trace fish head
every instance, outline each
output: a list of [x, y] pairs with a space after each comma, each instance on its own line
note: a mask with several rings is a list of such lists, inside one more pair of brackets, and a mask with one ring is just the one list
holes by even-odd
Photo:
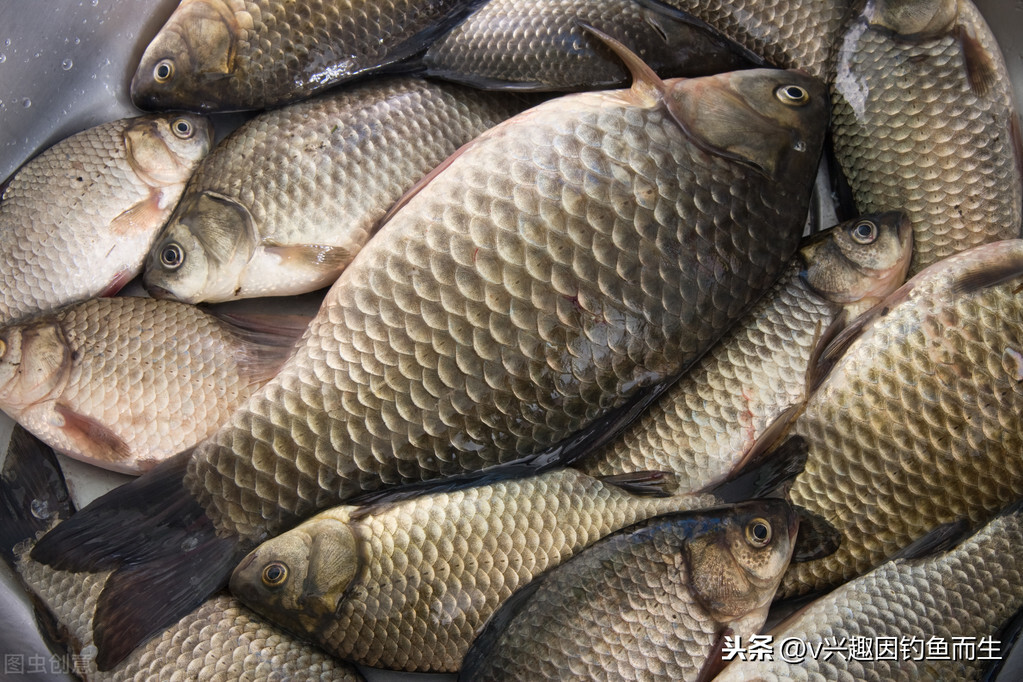
[[264, 543], [250, 553], [235, 569], [230, 579], [230, 590], [237, 598], [255, 611], [298, 632], [316, 633], [320, 630], [322, 622], [333, 617], [347, 589], [355, 578], [361, 564], [357, 550], [357, 541], [342, 507], [323, 513]]
[[223, 95], [235, 70], [236, 47], [244, 32], [235, 14], [224, 0], [183, 0], [148, 46], [133, 77], [130, 88], [131, 98], [135, 105], [145, 110], [160, 110], [178, 108], [192, 110], [212, 110]]
[[147, 258], [143, 282], [147, 290], [156, 298], [170, 298], [189, 303], [226, 301], [235, 297], [241, 272], [252, 257], [256, 245], [251, 214], [243, 205], [227, 197], [209, 192], [199, 192], [185, 197], [156, 241]]
[[752, 69], [699, 78], [666, 81], [664, 99], [670, 113], [694, 143], [706, 151], [747, 165], [777, 182], [805, 182], [808, 192], [817, 167], [830, 114], [830, 102], [825, 83], [799, 70]]
[[52, 396], [60, 391], [66, 383], [72, 364], [71, 352], [68, 341], [60, 325], [51, 320], [8, 326], [0, 331], [0, 402], [4, 410], [15, 413]]
[[793, 552], [799, 517], [788, 503], [779, 499], [762, 499], [747, 502], [711, 511], [696, 528], [686, 546], [686, 561], [694, 596], [718, 621], [727, 622], [769, 607]]
[[892, 292], [904, 282], [911, 261], [913, 237], [911, 221], [902, 211], [866, 215], [843, 223], [808, 238], [799, 252], [805, 266], [800, 275], [806, 285], [821, 297], [840, 305], [858, 304], [856, 312], [875, 303]]
[[915, 36], [923, 39], [947, 34], [955, 25], [958, 19], [960, 0], [869, 0], [862, 15], [870, 26], [887, 30], [902, 36]]
[[123, 135], [127, 159], [135, 173], [149, 185], [155, 187], [183, 184], [190, 178], [197, 164], [210, 150], [213, 138], [213, 127], [211, 122], [203, 116], [182, 113], [142, 116], [135, 119], [126, 128]]

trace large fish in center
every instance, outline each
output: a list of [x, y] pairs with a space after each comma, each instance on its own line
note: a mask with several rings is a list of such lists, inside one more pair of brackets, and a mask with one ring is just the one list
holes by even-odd
[[[629, 58], [637, 81], [632, 89], [571, 95], [540, 105], [493, 128], [450, 159], [397, 210], [334, 284], [291, 361], [209, 440], [101, 499], [38, 544], [33, 556], [55, 566], [121, 567], [110, 579], [96, 614], [97, 646], [108, 664], [172, 617], [221, 585], [244, 551], [313, 512], [369, 491], [472, 471], [562, 448], [567, 438], [601, 431], [620, 409], [692, 364], [774, 281], [799, 243], [826, 124], [826, 92], [820, 81], [799, 72], [755, 70], [663, 83], [639, 59]], [[120, 589], [131, 590], [132, 599], [115, 598]]]

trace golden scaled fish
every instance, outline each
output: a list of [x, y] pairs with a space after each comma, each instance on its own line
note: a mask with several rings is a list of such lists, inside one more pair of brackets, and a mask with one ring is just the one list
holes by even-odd
[[633, 494], [632, 490], [658, 493], [658, 487], [643, 473], [601, 482], [569, 468], [521, 479], [496, 481], [463, 489], [426, 494], [410, 500], [374, 504], [366, 508], [343, 506], [326, 511], [254, 549], [235, 569], [229, 585], [232, 593], [261, 616], [313, 641], [333, 655], [368, 666], [410, 671], [455, 672], [483, 624], [517, 588], [612, 532], [655, 515], [709, 506], [716, 502], [711, 496], [656, 497]]
[[1023, 216], [1023, 148], [1011, 84], [1001, 52], [983, 18], [970, 0], [872, 0], [850, 23], [836, 45], [837, 54], [832, 73], [832, 128], [835, 156], [850, 185], [855, 203], [859, 211], [905, 210], [913, 223], [915, 244], [911, 275], [944, 257], [982, 243], [1021, 236]]
[[538, 98], [496, 93], [485, 94], [455, 85], [403, 78], [376, 81], [261, 114], [243, 125], [219, 144], [198, 168], [174, 214], [155, 241], [146, 263], [145, 284], [152, 295], [193, 303], [302, 293], [329, 286], [364, 245], [389, 207], [411, 187], [465, 143], [501, 121], [538, 102]]
[[[1023, 606], [1023, 518], [1018, 504], [954, 547], [946, 549], [948, 528], [940, 527], [891, 561], [815, 600], [769, 632], [776, 646], [774, 661], [734, 661], [715, 680], [719, 682], [824, 682], [843, 679], [897, 680], [976, 680], [1003, 656], [1001, 630]], [[807, 654], [801, 660], [786, 662], [778, 655], [778, 644], [788, 639], [804, 641], [806, 650], [832, 644], [843, 648], [832, 656]]]
[[186, 679], [198, 682], [233, 682], [240, 679], [255, 682], [360, 682], [363, 678], [353, 665], [340, 662], [268, 623], [225, 594], [212, 597], [111, 670], [99, 671], [91, 632], [96, 602], [109, 575], [105, 571], [97, 574], [62, 572], [34, 562], [26, 556], [38, 533], [73, 515], [68, 490], [52, 450], [16, 425], [7, 453], [0, 490], [0, 551], [36, 606], [37, 620], [51, 637], [51, 644], [65, 649], [60, 657], [71, 673], [89, 682], [121, 682]]
[[832, 556], [791, 566], [780, 591], [787, 595], [830, 587], [870, 570], [940, 524], [963, 518], [980, 525], [1023, 494], [1023, 358], [1023, 240], [1009, 240], [980, 246], [940, 261], [923, 271], [841, 334], [825, 352], [822, 362], [835, 364], [791, 429], [808, 443], [808, 460], [788, 494], [791, 502], [827, 520], [841, 534], [841, 545]]
[[140, 272], [153, 239], [174, 208], [189, 177], [211, 146], [212, 126], [205, 118], [187, 114], [166, 114], [124, 119], [93, 127], [58, 142], [18, 170], [0, 191], [0, 324], [100, 295], [112, 295]]
[[688, 21], [656, 12], [633, 0], [490, 0], [428, 49], [421, 59], [428, 75], [490, 89], [542, 90], [571, 90], [619, 87], [628, 82], [629, 72], [613, 53], [582, 26], [588, 24], [621, 41], [663, 77], [707, 75], [761, 64], [746, 56], [739, 47]]
[[133, 297], [93, 299], [0, 328], [0, 409], [57, 450], [73, 458], [122, 473], [139, 474], [209, 436], [258, 388], [273, 377], [288, 357], [309, 319], [298, 316], [217, 316], [183, 303]]
[[800, 68], [821, 79], [826, 77], [834, 43], [854, 4], [853, 0], [732, 0], [713, 2], [702, 0], [640, 0], [641, 4], [663, 13], [681, 12], [685, 15], [705, 23], [724, 36], [765, 59], [768, 63], [781, 68]]
[[704, 679], [702, 670], [714, 668], [724, 635], [746, 639], [762, 628], [778, 583], [792, 555], [798, 524], [798, 516], [782, 500], [754, 500], [732, 506], [660, 516], [612, 535], [546, 573], [516, 593], [490, 621], [466, 657], [458, 679], [467, 681], [599, 679], [604, 680], [658, 679], [688, 681]]
[[755, 457], [764, 444], [772, 443], [771, 431], [785, 426], [806, 401], [814, 353], [838, 328], [895, 290], [904, 280], [911, 256], [912, 230], [903, 213], [887, 213], [851, 220], [808, 239], [777, 283], [708, 353], [615, 441], [574, 465], [596, 477], [641, 470], [672, 471], [680, 491], [700, 490], [717, 483]]
[[180, 109], [208, 112], [262, 109], [297, 101], [350, 79], [420, 52], [480, 4], [481, 0], [293, 0], [285, 3], [272, 0], [183, 0], [146, 49], [130, 85], [131, 101], [144, 110]]
[[[826, 124], [826, 90], [821, 82], [797, 71], [759, 70], [664, 82], [631, 56], [638, 78], [632, 90], [577, 94], [546, 102], [485, 132], [446, 163], [400, 206], [334, 284], [291, 360], [211, 438], [98, 501], [36, 545], [35, 557], [59, 568], [94, 570], [117, 568], [101, 601], [114, 609], [96, 623], [101, 657], [114, 662], [150, 633], [221, 586], [246, 551], [311, 514], [365, 493], [543, 456], [545, 462], [566, 460], [613, 426], [617, 418], [697, 359], [776, 279], [799, 244]], [[140, 622], [132, 638], [113, 631], [113, 622]], [[134, 591], [131, 601], [115, 597], [121, 589]]]

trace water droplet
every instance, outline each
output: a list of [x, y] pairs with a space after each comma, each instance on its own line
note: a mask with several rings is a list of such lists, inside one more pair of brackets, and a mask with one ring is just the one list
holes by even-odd
[[81, 41], [80, 42], [80, 38], [76, 37], [73, 42], [74, 45], [79, 45]]
[[39, 499], [33, 499], [30, 505], [32, 515], [41, 520], [47, 519], [51, 515], [47, 501]]
[[73, 61], [69, 58], [65, 58], [61, 63], [61, 67], [65, 72], [73, 68]]
[[4, 46], [8, 48], [11, 44], [11, 39], [6, 39], [4, 42]]
[[22, 107], [27, 108], [31, 107], [32, 103], [30, 99], [28, 98], [23, 98], [22, 101]]
[[96, 6], [99, 4], [99, 0], [91, 0], [91, 5], [95, 7]]
[[0, 63], [2, 63], [6, 61], [6, 55], [2, 53], [0, 53]]
[[187, 537], [182, 543], [181, 547], [182, 551], [186, 552], [190, 551], [194, 549], [198, 546], [198, 539], [194, 537]]

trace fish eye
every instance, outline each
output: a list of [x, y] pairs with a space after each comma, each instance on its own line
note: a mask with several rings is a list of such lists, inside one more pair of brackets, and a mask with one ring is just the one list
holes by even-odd
[[800, 106], [804, 105], [810, 101], [810, 93], [804, 88], [797, 85], [786, 85], [778, 87], [775, 91], [776, 96], [783, 104], [794, 106]]
[[160, 261], [163, 266], [170, 270], [176, 270], [181, 266], [184, 260], [184, 255], [180, 246], [175, 243], [169, 243], [160, 251]]
[[878, 233], [878, 229], [876, 224], [870, 221], [865, 220], [858, 223], [851, 229], [851, 236], [857, 243], [866, 245], [872, 243], [877, 239]]
[[193, 136], [194, 128], [190, 121], [184, 118], [181, 118], [174, 121], [171, 126], [173, 131], [176, 136], [182, 139], [188, 139]]
[[170, 80], [174, 73], [174, 64], [172, 59], [163, 59], [156, 64], [153, 73], [154, 79], [159, 83], [164, 83]]
[[269, 587], [277, 587], [283, 584], [288, 579], [288, 569], [286, 565], [280, 562], [273, 562], [264, 567], [261, 576], [262, 582]]
[[766, 520], [762, 518], [755, 518], [747, 524], [745, 531], [746, 538], [749, 543], [756, 547], [764, 547], [770, 543], [772, 536], [772, 529], [770, 523]]

